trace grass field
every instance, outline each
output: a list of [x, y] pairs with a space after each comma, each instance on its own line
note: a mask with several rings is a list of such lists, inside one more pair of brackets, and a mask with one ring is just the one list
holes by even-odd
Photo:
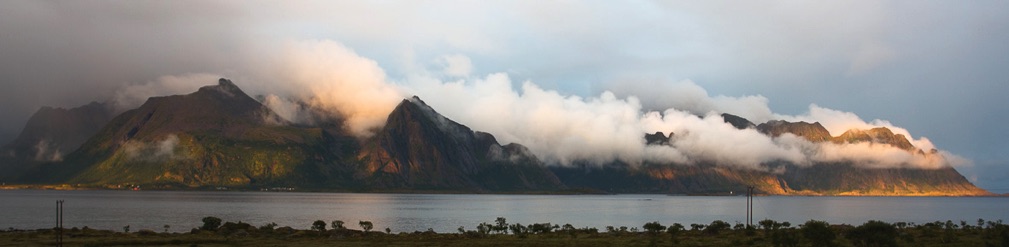
[[[811, 221], [793, 227], [790, 223], [765, 220], [751, 228], [716, 221], [706, 225], [675, 226], [671, 231], [669, 227], [655, 222], [637, 227], [608, 227], [602, 231], [592, 228], [574, 228], [569, 225], [561, 226], [545, 224], [480, 225], [474, 230], [451, 233], [420, 232], [387, 234], [383, 231], [365, 231], [346, 229], [312, 230], [270, 226], [255, 227], [242, 223], [225, 223], [221, 225], [206, 225], [204, 230], [195, 229], [188, 233], [169, 233], [141, 230], [127, 233], [102, 230], [70, 228], [64, 230], [64, 246], [1009, 246], [1009, 227], [1001, 222], [936, 222], [924, 224], [890, 223], [871, 221], [859, 226], [841, 225], [830, 225], [825, 222]], [[56, 229], [22, 230], [9, 229], [0, 232], [0, 246], [56, 246]]]

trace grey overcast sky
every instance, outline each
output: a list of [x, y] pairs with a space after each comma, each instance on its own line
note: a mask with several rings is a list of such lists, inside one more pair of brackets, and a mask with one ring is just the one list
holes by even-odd
[[[589, 97], [611, 90], [619, 97], [637, 95], [645, 108], [661, 109], [664, 95], [648, 93], [663, 82], [691, 81], [711, 95], [733, 97], [761, 95], [776, 114], [803, 115], [811, 104], [856, 114], [864, 120], [882, 119], [932, 141], [937, 147], [970, 159], [973, 164], [956, 168], [981, 187], [1000, 193], [1009, 193], [1009, 99], [1009, 1], [453, 1], [32, 1], [0, 0], [0, 140], [4, 144], [15, 137], [29, 116], [41, 106], [73, 107], [135, 91], [123, 90], [171, 77], [227, 76], [240, 84], [269, 81], [261, 71], [289, 41], [320, 40], [336, 42], [380, 67], [388, 81], [403, 82], [437, 68], [446, 67], [441, 77], [466, 76], [482, 77], [494, 73], [507, 73], [517, 88], [525, 80], [562, 94]], [[260, 93], [283, 86], [283, 82], [251, 89]], [[163, 88], [148, 88], [157, 93], [180, 93]]]

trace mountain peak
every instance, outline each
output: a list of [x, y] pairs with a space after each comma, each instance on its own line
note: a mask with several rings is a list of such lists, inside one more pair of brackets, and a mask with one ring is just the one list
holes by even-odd
[[235, 84], [231, 80], [224, 78], [220, 78], [217, 85], [210, 85], [202, 87], [197, 92], [216, 92], [228, 97], [249, 97]]
[[779, 136], [785, 133], [790, 133], [804, 138], [812, 142], [822, 142], [831, 140], [831, 135], [819, 122], [809, 123], [803, 121], [797, 122], [791, 122], [780, 120], [772, 120], [755, 127], [761, 132], [767, 134], [773, 137]]
[[730, 114], [724, 112], [721, 116], [724, 122], [730, 124], [734, 127], [738, 129], [756, 128], [755, 124], [745, 118]]
[[[367, 172], [381, 178], [377, 183], [384, 187], [447, 188], [464, 188], [478, 191], [486, 189], [496, 190], [529, 189], [546, 189], [562, 187], [558, 179], [543, 166], [541, 162], [524, 147], [517, 144], [501, 146], [490, 133], [476, 132], [465, 126], [443, 116], [438, 113], [417, 96], [413, 96], [402, 101], [390, 114], [385, 125], [367, 145], [361, 157], [366, 157]], [[513, 176], [501, 176], [508, 173]]]
[[885, 127], [877, 127], [868, 130], [852, 129], [833, 139], [834, 142], [839, 143], [856, 143], [865, 142], [887, 144], [909, 151], [916, 149], [903, 134], [895, 134], [889, 129]]

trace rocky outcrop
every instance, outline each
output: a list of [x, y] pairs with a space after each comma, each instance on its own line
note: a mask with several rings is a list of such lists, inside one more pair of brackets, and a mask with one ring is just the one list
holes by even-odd
[[744, 118], [734, 115], [726, 113], [722, 113], [721, 116], [724, 122], [730, 124], [734, 127], [738, 129], [756, 128], [756, 125], [750, 121]]
[[671, 139], [673, 135], [671, 132], [669, 136], [667, 136], [662, 132], [656, 132], [653, 134], [645, 134], [645, 138], [647, 146], [648, 145], [671, 145]]
[[811, 123], [803, 122], [789, 122], [781, 120], [773, 120], [756, 126], [757, 130], [772, 137], [777, 137], [786, 133], [790, 133], [803, 138], [812, 142], [824, 142], [832, 140], [831, 134], [818, 122]]
[[866, 130], [852, 129], [847, 131], [839, 136], [832, 139], [833, 142], [838, 143], [860, 143], [864, 142], [890, 145], [902, 149], [910, 151], [915, 151], [917, 150], [907, 139], [903, 134], [895, 134], [887, 128], [883, 127], [878, 127], [872, 129]]

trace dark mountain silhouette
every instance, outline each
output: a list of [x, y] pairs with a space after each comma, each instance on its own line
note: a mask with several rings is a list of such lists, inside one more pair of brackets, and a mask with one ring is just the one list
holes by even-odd
[[42, 163], [57, 162], [63, 160], [64, 156], [79, 148], [87, 139], [93, 136], [106, 124], [110, 121], [114, 114], [110, 105], [106, 103], [93, 102], [86, 105], [70, 109], [46, 107], [42, 107], [30, 117], [22, 131], [14, 140], [0, 148], [0, 179], [7, 180], [13, 179], [13, 175], [21, 173], [30, 166]]
[[755, 124], [744, 118], [734, 115], [726, 113], [722, 113], [721, 116], [725, 123], [729, 123], [734, 127], [738, 129], [756, 128]]
[[502, 191], [541, 190], [554, 190], [564, 188], [557, 178], [534, 156], [523, 146], [516, 144], [500, 145], [492, 135], [482, 132], [476, 132], [439, 114], [417, 97], [402, 101], [388, 117], [386, 125], [367, 145], [361, 155], [367, 167], [367, 175], [372, 177], [373, 186], [386, 188], [423, 189], [460, 189], [471, 188], [480, 191], [487, 190]]
[[95, 134], [114, 116], [110, 106], [104, 103], [93, 102], [86, 105], [70, 109], [43, 107], [31, 116], [20, 134], [10, 143], [3, 146], [1, 153], [6, 156], [39, 161], [53, 161], [62, 159], [62, 156], [75, 150], [89, 138]]

